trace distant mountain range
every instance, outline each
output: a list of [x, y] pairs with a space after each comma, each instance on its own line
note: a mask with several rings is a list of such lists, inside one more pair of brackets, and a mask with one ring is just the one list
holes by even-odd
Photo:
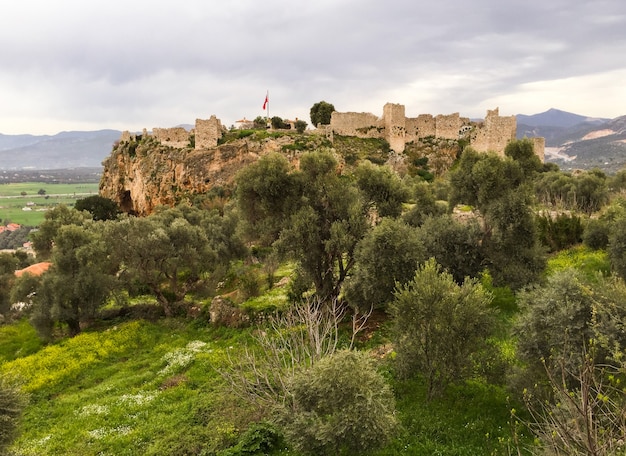
[[608, 173], [615, 173], [626, 166], [626, 115], [612, 119], [588, 117], [554, 109], [545, 112], [529, 116], [525, 115], [517, 115], [517, 138], [537, 136], [544, 137], [546, 141], [545, 161], [556, 163], [563, 170], [599, 168]]
[[[557, 163], [562, 170], [599, 168], [611, 174], [626, 167], [626, 116], [611, 119], [590, 117], [554, 109], [542, 113], [531, 115], [517, 114], [517, 138], [540, 136], [546, 138], [546, 161]], [[75, 168], [101, 168], [102, 162], [111, 152], [114, 142], [120, 138], [122, 131], [112, 130], [62, 132], [55, 135], [0, 135], [0, 170], [13, 170], [32, 169], [45, 170]]]
[[6, 170], [15, 169], [40, 169], [91, 168], [102, 166], [102, 161], [111, 153], [114, 142], [120, 139], [121, 132], [114, 130], [101, 130], [97, 131], [78, 131], [62, 132], [55, 135], [6, 135], [0, 134], [0, 169]]

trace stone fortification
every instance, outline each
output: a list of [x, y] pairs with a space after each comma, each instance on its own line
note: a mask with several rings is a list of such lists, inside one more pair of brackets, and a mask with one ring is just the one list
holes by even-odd
[[[363, 138], [381, 138], [387, 140], [391, 149], [398, 153], [404, 152], [406, 144], [430, 137], [454, 140], [464, 139], [468, 140], [472, 148], [480, 152], [495, 152], [503, 156], [506, 145], [516, 137], [516, 121], [515, 116], [500, 117], [498, 108], [488, 111], [485, 120], [481, 122], [473, 122], [457, 113], [446, 115], [438, 115], [422, 114], [415, 118], [406, 118], [404, 105], [387, 103], [383, 108], [383, 115], [381, 119], [370, 113], [338, 112], [332, 112], [330, 125], [326, 127], [325, 132], [332, 141], [334, 134], [345, 136], [353, 136]], [[534, 141], [536, 153], [543, 159], [544, 155], [544, 142], [538, 139]]]
[[[160, 205], [172, 205], [180, 201], [183, 196], [206, 193], [213, 187], [230, 187], [238, 170], [268, 153], [292, 150], [297, 137], [291, 136], [259, 140], [247, 139], [217, 146], [224, 131], [221, 121], [213, 115], [208, 120], [197, 119], [193, 130], [187, 131], [183, 128], [154, 128], [151, 133], [144, 129], [141, 134], [125, 131], [108, 159], [103, 162], [104, 168], [99, 194], [118, 202], [123, 211], [140, 215], [147, 215]], [[387, 163], [396, 162], [399, 168], [407, 166], [407, 160], [427, 158], [430, 169], [437, 175], [444, 173], [457, 157], [461, 140], [479, 152], [495, 152], [503, 155], [506, 145], [516, 137], [516, 120], [514, 116], [500, 117], [498, 108], [488, 111], [484, 121], [474, 122], [455, 113], [447, 115], [422, 114], [414, 118], [406, 117], [404, 105], [387, 103], [380, 118], [371, 113], [333, 112], [330, 125], [321, 126], [314, 134], [324, 134], [339, 147], [345, 137], [385, 139], [393, 151]], [[531, 138], [536, 153], [543, 161], [545, 142], [544, 138]], [[293, 166], [297, 166], [299, 156], [295, 152], [290, 158]]]
[[341, 113], [336, 111], [332, 113], [330, 126], [327, 130], [328, 132], [344, 136], [353, 136], [363, 138], [375, 138], [380, 137], [382, 129], [384, 131], [384, 125], [378, 117], [370, 113], [361, 113], [351, 112]]
[[542, 162], [544, 162], [545, 158], [545, 138], [543, 137], [532, 137], [531, 139], [533, 142], [534, 149], [533, 147], [534, 152], [538, 155]]
[[[503, 155], [505, 147], [508, 143], [516, 138], [516, 120], [515, 116], [511, 116], [503, 117], [499, 116], [499, 108], [492, 110], [488, 110], [487, 114], [483, 123], [478, 125], [476, 129], [470, 134], [470, 144], [475, 150], [482, 151], [494, 151]], [[535, 152], [543, 158], [544, 151], [542, 147], [541, 151], [535, 150]]]
[[213, 114], [209, 119], [205, 120], [201, 119], [196, 119], [195, 128], [188, 132], [184, 127], [164, 128], [153, 128], [151, 133], [144, 128], [142, 134], [137, 134], [126, 131], [122, 132], [120, 140], [122, 143], [139, 140], [143, 137], [152, 137], [159, 141], [162, 145], [180, 149], [190, 147], [192, 136], [195, 136], [195, 150], [206, 150], [216, 147], [224, 131], [221, 121]]
[[190, 142], [190, 134], [185, 128], [181, 127], [176, 127], [172, 128], [153, 128], [152, 135], [160, 142], [165, 145], [177, 148], [183, 148], [188, 146]]
[[220, 120], [213, 114], [208, 120], [196, 119], [195, 130], [195, 150], [201, 150], [213, 148], [217, 146], [219, 138], [221, 138], [224, 128], [222, 125]]
[[405, 109], [404, 105], [388, 103], [383, 108], [383, 120], [385, 128], [385, 135], [391, 149], [395, 151], [403, 151], [406, 143], [406, 122]]

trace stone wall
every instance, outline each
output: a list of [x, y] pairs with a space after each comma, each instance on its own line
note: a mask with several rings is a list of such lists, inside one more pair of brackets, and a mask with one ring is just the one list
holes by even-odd
[[503, 156], [506, 145], [516, 137], [516, 120], [515, 116], [511, 116], [503, 117], [499, 116], [499, 109], [489, 110], [482, 125], [478, 125], [470, 140], [472, 148], [480, 152], [486, 152], [490, 151], [495, 152]]
[[415, 119], [415, 123], [417, 128], [415, 140], [431, 136], [436, 136], [436, 128], [435, 119], [433, 115], [427, 114], [421, 114]]
[[[391, 149], [398, 153], [403, 152], [407, 143], [418, 141], [428, 137], [455, 140], [463, 138], [469, 140], [472, 147], [476, 150], [482, 152], [492, 151], [503, 155], [506, 145], [516, 138], [516, 116], [500, 117], [498, 108], [488, 111], [484, 122], [475, 123], [457, 113], [435, 116], [428, 114], [422, 114], [415, 118], [406, 118], [404, 105], [388, 103], [383, 108], [383, 115], [381, 119], [370, 113], [338, 112], [332, 112], [330, 125], [326, 129], [326, 135], [332, 140], [334, 134], [364, 138], [382, 138], [388, 141]], [[536, 153], [543, 159], [544, 149], [542, 141], [538, 138], [535, 142]]]
[[213, 114], [209, 119], [205, 120], [201, 119], [196, 119], [195, 128], [191, 132], [182, 127], [166, 128], [154, 128], [150, 134], [145, 128], [141, 135], [127, 131], [123, 131], [121, 135], [120, 142], [126, 142], [138, 140], [142, 137], [151, 136], [158, 140], [161, 144], [175, 148], [182, 149], [188, 147], [190, 143], [191, 135], [195, 135], [195, 150], [204, 150], [216, 147], [225, 129], [222, 125], [220, 120]]
[[222, 125], [220, 120], [213, 114], [208, 120], [200, 119], [196, 119], [195, 128], [195, 149], [198, 150], [213, 148], [217, 146], [219, 138], [221, 138], [224, 128]]
[[449, 115], [444, 115], [440, 114], [435, 117], [435, 137], [445, 139], [458, 139], [462, 123], [459, 113], [454, 113]]
[[152, 135], [164, 145], [166, 145], [177, 148], [183, 148], [189, 145], [190, 139], [190, 133], [185, 128], [181, 127], [176, 127], [172, 128], [153, 128]]
[[350, 112], [342, 113], [335, 111], [331, 115], [330, 130], [332, 133], [344, 136], [354, 136], [362, 138], [373, 137], [380, 137], [384, 127], [380, 119], [372, 113], [362, 113]]
[[540, 160], [544, 163], [545, 155], [545, 138], [543, 137], [534, 137], [530, 139], [534, 142], [533, 143], [534, 153], [539, 156]]
[[389, 144], [391, 149], [395, 151], [403, 151], [406, 143], [406, 124], [405, 109], [404, 105], [388, 103], [383, 108], [383, 121], [385, 128], [385, 138]]

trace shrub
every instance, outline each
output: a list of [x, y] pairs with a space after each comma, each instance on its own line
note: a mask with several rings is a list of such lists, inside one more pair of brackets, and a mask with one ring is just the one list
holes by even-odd
[[5, 376], [0, 375], [0, 453], [4, 454], [3, 452], [16, 435], [20, 418], [23, 410], [26, 404], [26, 399], [24, 395], [16, 385], [8, 380]]
[[252, 424], [241, 436], [238, 442], [235, 446], [223, 451], [219, 453], [219, 456], [241, 456], [250, 455], [267, 454], [278, 447], [282, 441], [282, 437], [273, 424], [265, 422]]
[[281, 418], [287, 439], [293, 444], [295, 448], [305, 454], [361, 454], [365, 451], [380, 447], [390, 439], [396, 427], [395, 404], [392, 392], [382, 376], [376, 370], [371, 359], [366, 353], [344, 350], [321, 360], [311, 368], [297, 373], [291, 383], [292, 401], [291, 406], [283, 410]]
[[307, 124], [305, 121], [301, 120], [297, 120], [295, 123], [295, 127], [298, 133], [304, 133], [305, 129], [306, 131]]
[[390, 305], [393, 318], [393, 336], [396, 353], [397, 370], [401, 376], [406, 377], [422, 374], [428, 385], [427, 395], [429, 399], [442, 392], [447, 385], [455, 381], [469, 378], [473, 373], [475, 356], [488, 347], [486, 339], [490, 336], [494, 322], [490, 308], [491, 296], [478, 282], [468, 279], [461, 285], [456, 284], [452, 275], [441, 271], [441, 266], [431, 259], [418, 269], [412, 281], [398, 288], [395, 294], [395, 301]]
[[554, 218], [548, 214], [546, 215], [543, 214], [537, 217], [538, 231], [540, 241], [552, 252], [561, 250], [581, 242], [583, 233], [583, 228], [580, 217], [571, 214], [561, 213]]
[[609, 224], [607, 221], [600, 219], [589, 219], [589, 220], [584, 230], [583, 239], [584, 244], [595, 250], [604, 249], [608, 246], [610, 229]]

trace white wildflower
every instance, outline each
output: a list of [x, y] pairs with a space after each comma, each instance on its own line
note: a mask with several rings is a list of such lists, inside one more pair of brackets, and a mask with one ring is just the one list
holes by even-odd
[[83, 407], [76, 413], [81, 416], [101, 415], [109, 413], [109, 408], [104, 405], [91, 404]]
[[188, 343], [186, 347], [182, 348], [166, 353], [162, 359], [167, 365], [157, 373], [160, 375], [167, 374], [175, 370], [187, 367], [194, 359], [196, 354], [205, 350], [208, 345], [206, 342], [196, 340]]
[[141, 392], [133, 395], [128, 394], [121, 396], [117, 401], [122, 405], [142, 405], [146, 404], [150, 402], [156, 398], [158, 394], [157, 392], [150, 392], [152, 393], [145, 392]]

